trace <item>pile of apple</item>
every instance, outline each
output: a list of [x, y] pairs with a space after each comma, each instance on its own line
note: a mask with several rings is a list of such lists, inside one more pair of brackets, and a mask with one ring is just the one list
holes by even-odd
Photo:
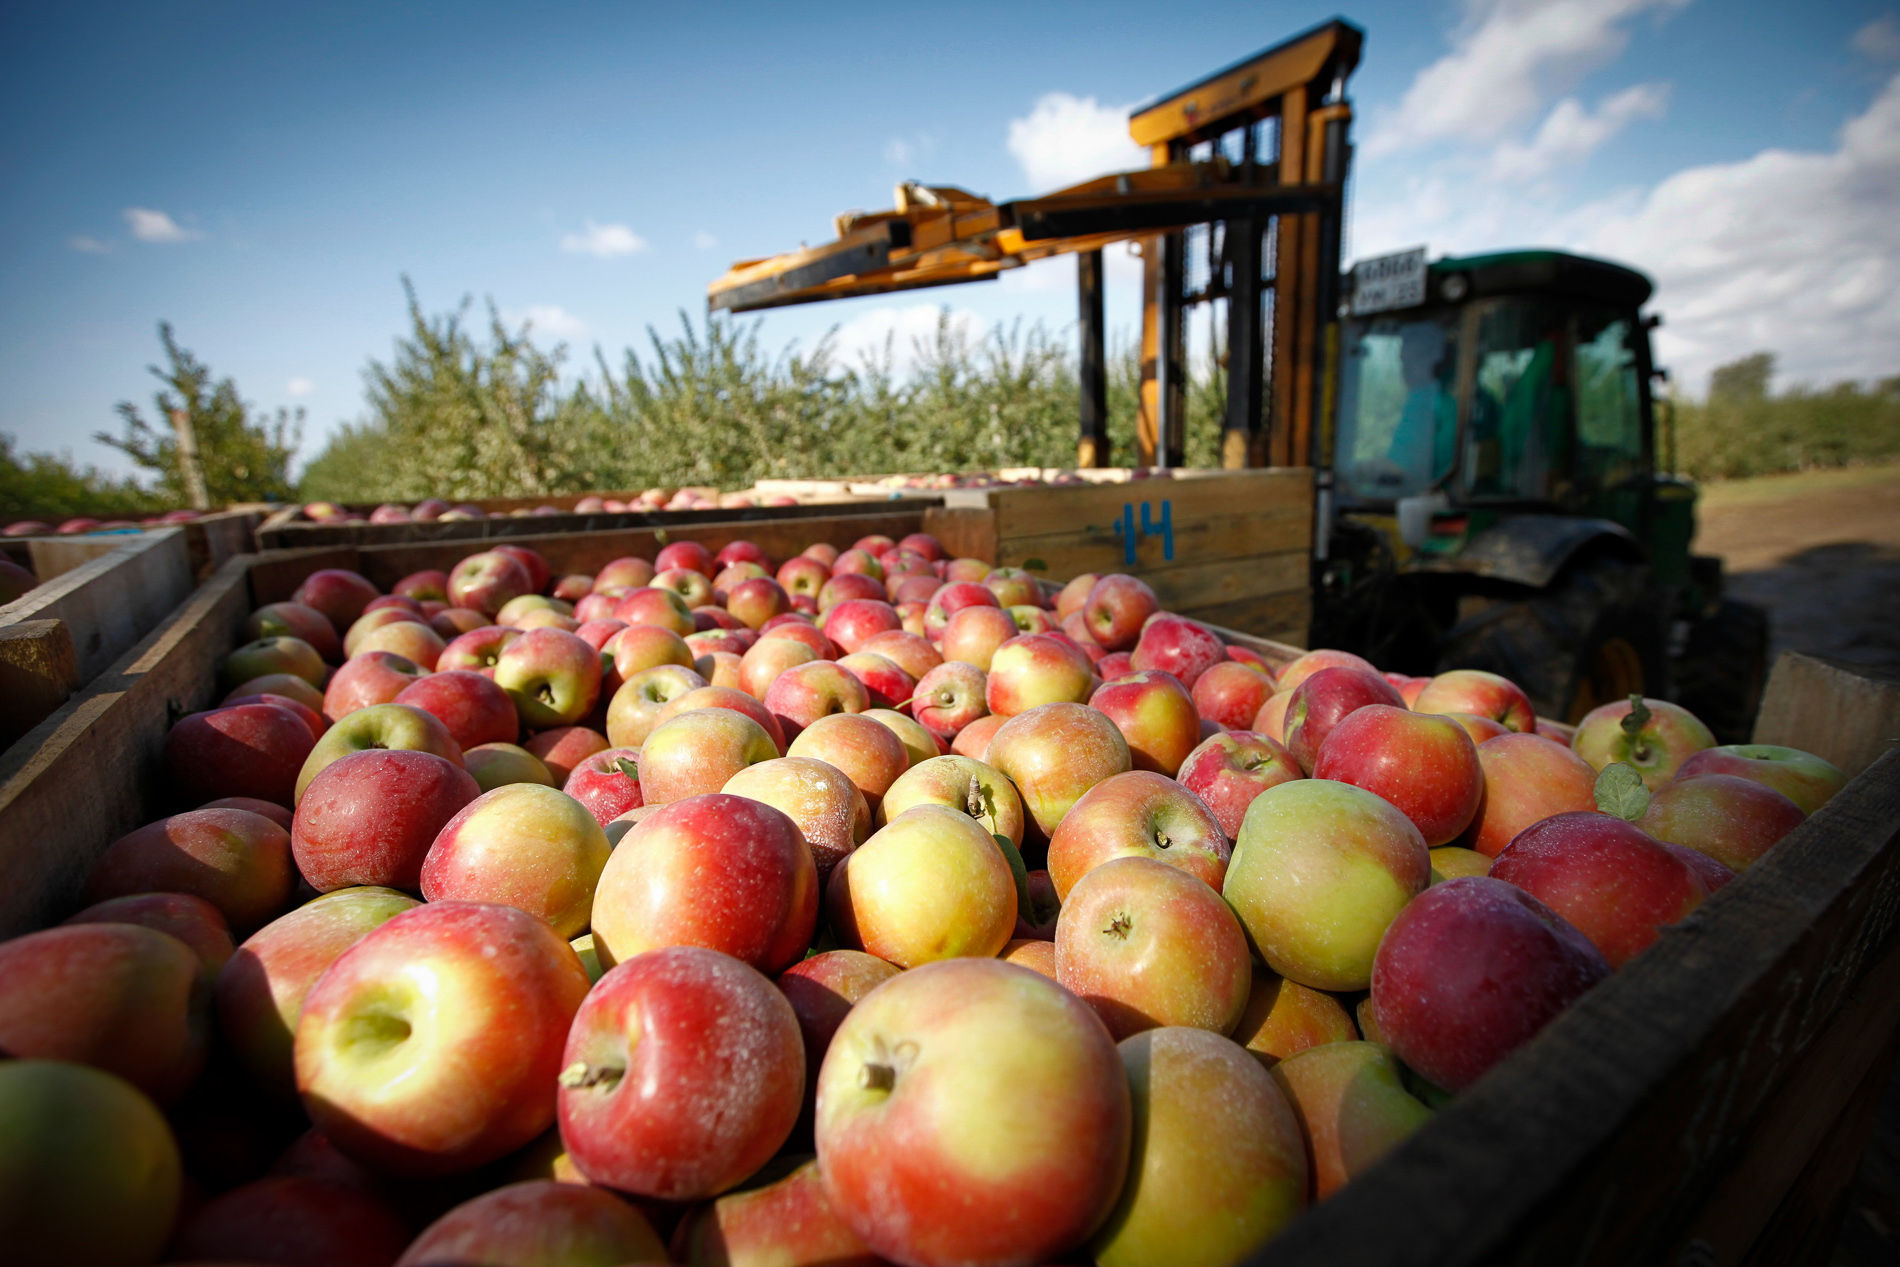
[[571, 511], [548, 505], [492, 513], [473, 503], [452, 503], [439, 498], [428, 498], [412, 505], [390, 502], [379, 505], [367, 514], [351, 511], [332, 502], [311, 502], [299, 508], [304, 519], [320, 523], [365, 522], [380, 524], [445, 521], [449, 522], [497, 518], [542, 517], [564, 514], [592, 514], [797, 505], [797, 499], [783, 494], [723, 493], [709, 486], [673, 489], [651, 488], [625, 499], [591, 495], [580, 498]]
[[98, 532], [124, 532], [147, 528], [179, 525], [196, 521], [204, 513], [182, 508], [136, 521], [121, 519], [102, 521], [95, 518], [82, 516], [69, 518], [56, 524], [47, 521], [31, 520], [12, 521], [0, 529], [0, 536], [10, 537], [64, 535], [81, 535]]
[[1232, 1263], [1336, 1190], [1766, 850], [1845, 781], [1827, 762], [1783, 748], [1719, 748], [1697, 719], [1659, 700], [1605, 705], [1574, 729], [1540, 723], [1515, 685], [1483, 672], [1392, 678], [1349, 653], [1318, 650], [1276, 665], [1173, 613], [1136, 577], [1082, 576], [1059, 589], [912, 537], [815, 546], [776, 565], [751, 543], [680, 544], [559, 578], [532, 549], [503, 545], [379, 591], [356, 573], [325, 570], [249, 618], [250, 641], [224, 658], [222, 704], [178, 720], [166, 739], [167, 782], [181, 810], [110, 843], [89, 875], [87, 907], [60, 926], [0, 943], [0, 1237], [14, 1263], [238, 1262], [360, 1264], [870, 1263]]

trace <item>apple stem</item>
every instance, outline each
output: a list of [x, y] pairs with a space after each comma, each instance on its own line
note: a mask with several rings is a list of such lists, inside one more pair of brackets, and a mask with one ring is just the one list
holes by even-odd
[[581, 1060], [563, 1069], [558, 1078], [560, 1085], [570, 1089], [584, 1089], [606, 1084], [617, 1084], [624, 1075], [625, 1069], [605, 1066], [591, 1066]]
[[889, 1091], [894, 1087], [896, 1074], [892, 1066], [880, 1063], [867, 1063], [861, 1067], [859, 1081], [860, 1087], [866, 1090]]
[[1631, 755], [1639, 761], [1646, 761], [1650, 754], [1643, 737], [1644, 729], [1653, 716], [1641, 694], [1630, 694], [1631, 710], [1620, 724], [1631, 744]]

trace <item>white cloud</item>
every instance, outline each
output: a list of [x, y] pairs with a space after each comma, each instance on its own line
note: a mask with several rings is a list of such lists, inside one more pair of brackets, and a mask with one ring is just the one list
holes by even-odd
[[85, 253], [101, 254], [110, 252], [111, 248], [109, 244], [88, 235], [73, 235], [68, 240], [68, 244], [71, 249]]
[[1465, 15], [1450, 52], [1418, 73], [1397, 107], [1375, 122], [1363, 146], [1367, 158], [1395, 153], [1421, 143], [1449, 140], [1494, 140], [1538, 113], [1550, 98], [1570, 90], [1585, 74], [1614, 60], [1628, 43], [1627, 21], [1646, 11], [1673, 12], [1688, 0], [1465, 0]]
[[307, 397], [314, 393], [316, 386], [311, 379], [302, 376], [290, 379], [286, 385], [286, 393], [293, 397]]
[[832, 349], [836, 364], [856, 368], [868, 358], [881, 361], [888, 351], [894, 372], [901, 379], [917, 366], [920, 343], [927, 345], [935, 340], [940, 319], [947, 310], [951, 334], [974, 341], [983, 337], [984, 326], [971, 311], [925, 303], [886, 307], [870, 309], [840, 324], [832, 338]]
[[887, 143], [884, 156], [887, 162], [893, 165], [901, 166], [908, 165], [912, 160], [914, 153], [912, 145], [902, 138], [894, 138]]
[[694, 233], [692, 240], [694, 246], [701, 250], [710, 250], [717, 246], [718, 240], [714, 234], [704, 230], [699, 230]]
[[1101, 105], [1094, 97], [1080, 98], [1056, 91], [1040, 97], [1027, 117], [1013, 119], [1008, 126], [1007, 149], [1018, 163], [1032, 191], [1043, 192], [1109, 173], [1146, 167], [1150, 156], [1128, 134], [1129, 107]]
[[504, 312], [504, 318], [510, 322], [528, 324], [534, 333], [549, 335], [559, 339], [580, 339], [588, 334], [589, 328], [582, 319], [553, 304], [535, 304], [520, 312]]
[[603, 258], [631, 255], [645, 250], [649, 243], [625, 224], [601, 224], [588, 219], [583, 232], [570, 232], [562, 236], [560, 246], [563, 251], [588, 254]]
[[1858, 30], [1852, 38], [1852, 47], [1862, 55], [1877, 61], [1900, 61], [1900, 20], [1890, 13], [1870, 22]]
[[1594, 114], [1574, 97], [1567, 97], [1554, 106], [1528, 144], [1506, 140], [1491, 154], [1488, 175], [1495, 180], [1516, 181], [1534, 179], [1562, 166], [1580, 163], [1618, 132], [1637, 119], [1662, 117], [1670, 94], [1667, 85], [1652, 83], [1632, 86], [1602, 101]]
[[203, 233], [180, 225], [166, 212], [150, 208], [131, 207], [124, 210], [123, 215], [135, 239], [146, 243], [175, 244], [201, 238]]

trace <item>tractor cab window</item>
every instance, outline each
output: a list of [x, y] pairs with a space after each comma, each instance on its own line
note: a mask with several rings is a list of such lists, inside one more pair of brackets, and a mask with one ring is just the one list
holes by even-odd
[[1579, 311], [1575, 353], [1577, 393], [1577, 479], [1580, 493], [1588, 499], [1625, 489], [1647, 470], [1637, 357], [1633, 341], [1636, 330], [1633, 312], [1586, 308]]
[[1569, 493], [1570, 376], [1568, 372], [1566, 313], [1557, 306], [1534, 300], [1500, 300], [1478, 313], [1475, 379], [1465, 438], [1464, 472], [1465, 492], [1472, 498], [1564, 502]]
[[1458, 356], [1457, 313], [1380, 317], [1353, 322], [1347, 326], [1340, 384], [1335, 464], [1343, 491], [1354, 501], [1384, 502], [1425, 492], [1450, 473], [1455, 458], [1457, 426], [1456, 383]]

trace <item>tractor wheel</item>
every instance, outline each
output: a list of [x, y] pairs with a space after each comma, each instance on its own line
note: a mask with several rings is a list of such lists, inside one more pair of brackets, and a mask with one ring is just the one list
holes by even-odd
[[1469, 597], [1461, 603], [1462, 618], [1440, 639], [1439, 669], [1480, 668], [1509, 677], [1526, 691], [1540, 716], [1573, 723], [1599, 705], [1635, 694], [1662, 696], [1668, 687], [1667, 633], [1657, 603], [1644, 601], [1648, 570], [1640, 565], [1602, 556], [1572, 561], [1546, 589], [1484, 599]]
[[1713, 614], [1691, 626], [1686, 648], [1675, 666], [1678, 702], [1707, 724], [1721, 743], [1748, 743], [1766, 681], [1770, 640], [1768, 615], [1764, 609], [1741, 601], [1723, 600]]

